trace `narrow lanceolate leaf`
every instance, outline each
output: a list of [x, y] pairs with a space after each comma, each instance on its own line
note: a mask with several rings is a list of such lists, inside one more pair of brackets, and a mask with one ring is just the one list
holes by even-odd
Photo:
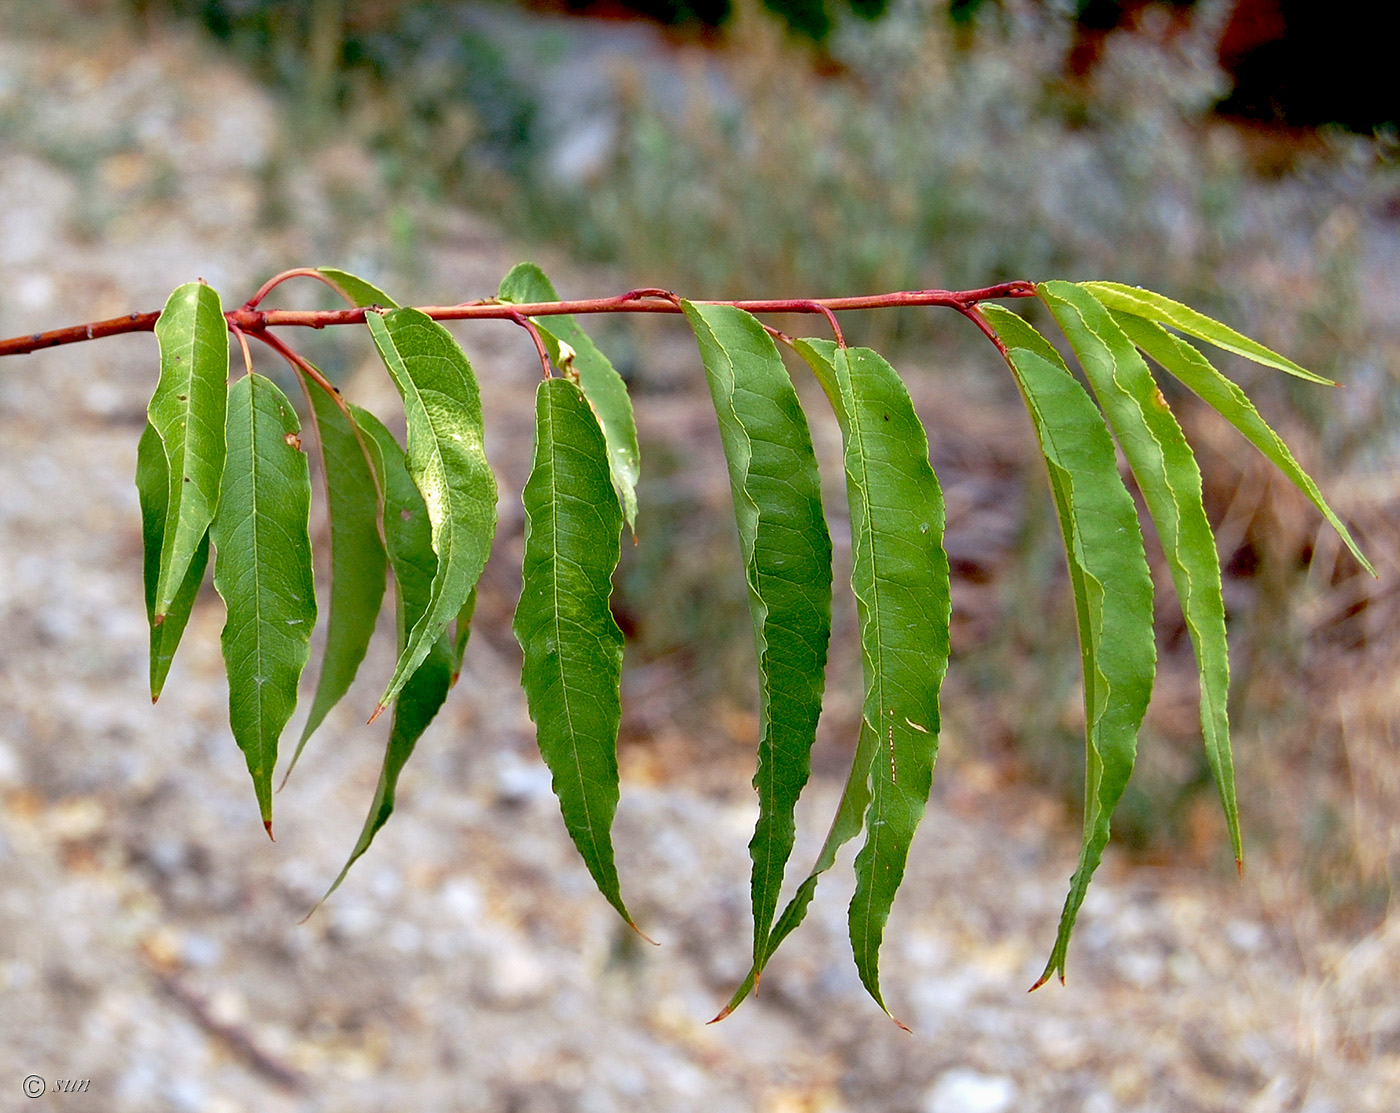
[[229, 358], [227, 329], [217, 292], [200, 281], [179, 286], [171, 295], [155, 327], [161, 358], [160, 378], [148, 408], [148, 417], [163, 446], [168, 478], [168, 493], [152, 619], [153, 624], [162, 624], [180, 591], [216, 511], [225, 455], [225, 423]]
[[310, 493], [308, 461], [299, 446], [299, 424], [288, 400], [272, 381], [254, 373], [236, 380], [228, 394], [228, 449], [218, 509], [209, 533], [216, 552], [214, 582], [228, 610], [221, 642], [229, 679], [230, 725], [252, 775], [264, 823], [271, 832], [271, 779], [277, 757], [279, 736], [295, 706], [298, 680], [307, 660], [316, 611], [308, 528]]
[[451, 683], [455, 685], [461, 670], [467, 644], [470, 636], [471, 622], [477, 602], [477, 590], [474, 586], [455, 621], [452, 639], [451, 666]]
[[[403, 450], [376, 417], [357, 407], [351, 407], [352, 416], [363, 435], [384, 497], [384, 537], [398, 595], [397, 623], [399, 648], [430, 603], [437, 562], [426, 505], [408, 472]], [[375, 794], [355, 847], [322, 901], [338, 888], [355, 862], [365, 853], [394, 810], [398, 780], [420, 737], [445, 701], [452, 672], [448, 641], [444, 635], [435, 642], [395, 701], [389, 739]]]
[[321, 455], [330, 525], [331, 581], [324, 662], [313, 701], [287, 775], [295, 765], [306, 742], [350, 686], [365, 655], [383, 599], [386, 583], [386, 556], [379, 532], [380, 490], [368, 458], [365, 437], [352, 420], [343, 402], [303, 376]]
[[1263, 365], [1315, 383], [1326, 385], [1336, 385], [1332, 381], [1319, 376], [1246, 336], [1192, 308], [1149, 290], [1111, 282], [1093, 281], [1079, 284], [1109, 309], [1166, 325], [1218, 347]]
[[467, 358], [447, 330], [416, 309], [406, 308], [382, 313], [370, 311], [366, 319], [379, 352], [404, 401], [408, 429], [407, 467], [427, 506], [437, 564], [429, 603], [410, 631], [376, 715], [392, 701], [460, 611], [484, 568], [495, 532], [497, 487], [483, 448], [482, 415], [478, 388]]
[[[931, 576], [924, 585], [934, 609], [932, 628], [927, 634], [929, 656], [916, 703], [933, 709], [927, 720], [928, 734], [917, 731], [911, 747], [908, 726], [893, 733], [880, 729], [879, 714], [863, 713], [852, 765], [831, 826], [813, 867], [779, 917], [769, 936], [766, 952], [770, 958], [784, 939], [801, 923], [813, 898], [820, 875], [832, 868], [839, 848], [860, 833], [870, 812], [875, 783], [886, 765], [890, 770], [891, 739], [896, 740], [895, 757], [899, 761], [899, 747], [906, 751], [902, 768], [927, 766], [927, 777], [923, 798], [925, 802], [938, 742], [938, 692], [947, 662], [950, 597], [945, 556], [922, 549], [931, 536], [941, 549], [942, 512], [914, 523], [917, 542], [909, 551], [922, 551]], [[870, 470], [862, 464], [860, 449], [869, 421], [853, 421], [852, 416], [869, 411], [871, 384], [862, 379], [858, 393], [850, 372], [850, 355], [826, 340], [797, 340], [795, 347], [814, 373], [832, 405], [842, 429], [846, 461], [846, 477], [854, 543], [859, 523], [869, 520]], [[878, 679], [870, 670], [871, 663], [883, 664], [867, 638], [876, 631], [868, 609], [867, 560], [861, 569], [853, 569], [853, 587], [859, 573], [862, 587], [856, 594], [861, 621], [863, 662], [866, 669], [866, 712], [870, 708]], [[739, 1006], [754, 988], [757, 973], [752, 969], [715, 1020], [723, 1019]], [[941, 507], [941, 495], [926, 489], [932, 471], [921, 484], [917, 478], [921, 470], [915, 462], [912, 473], [915, 484], [924, 488], [911, 506]], [[908, 405], [907, 395], [896, 377], [889, 393]], [[896, 889], [903, 870], [903, 858], [898, 860], [898, 875], [890, 879]], [[868, 555], [874, 547], [866, 537], [861, 550]], [[873, 357], [877, 365], [885, 362], [870, 352], [861, 362]], [[928, 466], [926, 440], [922, 464]], [[878, 410], [881, 425], [888, 411]], [[941, 587], [943, 598], [941, 605], [936, 595]], [[917, 638], [917, 626], [908, 632]], [[928, 534], [919, 528], [928, 523]], [[884, 374], [874, 377], [889, 382]], [[853, 948], [856, 933], [852, 924]], [[940, 532], [934, 534], [935, 520]]]
[[899, 376], [879, 354], [865, 348], [840, 349], [828, 341], [799, 341], [798, 348], [834, 400], [843, 435], [853, 554], [852, 586], [860, 623], [865, 691], [858, 756], [869, 764], [851, 775], [869, 779], [869, 804], [863, 820], [867, 838], [855, 861], [856, 889], [849, 908], [849, 928], [858, 971], [871, 996], [884, 1007], [879, 985], [879, 950], [892, 902], [903, 876], [910, 846], [927, 802], [940, 731], [939, 694], [949, 655], [950, 586], [948, 561], [943, 548], [944, 504], [930, 463], [926, 435]]
[[539, 384], [536, 405], [536, 436], [531, 473], [522, 494], [526, 517], [522, 591], [513, 626], [524, 655], [522, 681], [542, 756], [550, 770], [566, 827], [601, 892], [629, 924], [633, 922], [621, 898], [610, 833], [619, 795], [616, 745], [620, 714], [619, 692], [623, 637], [609, 610], [611, 578], [620, 557], [621, 509], [610, 485], [606, 445], [596, 419], [579, 387], [565, 378], [553, 378]]
[[1143, 359], [1103, 305], [1089, 292], [1069, 283], [1053, 282], [1043, 285], [1040, 293], [1065, 331], [1134, 474], [1160, 538], [1197, 659], [1200, 688], [1201, 721], [1206, 754], [1219, 791], [1237, 864], [1243, 859], [1228, 718], [1229, 661], [1220, 567], [1213, 534], [1204, 508], [1201, 479], [1195, 457]]
[[1114, 311], [1113, 319], [1141, 351], [1163, 367], [1231, 423], [1292, 482], [1307, 496], [1333, 527], [1362, 566], [1374, 576], [1375, 571], [1348, 530], [1325, 500], [1316, 484], [1298, 463], [1284, 442], [1264, 420], [1250, 400], [1238, 386], [1218, 371], [1195, 347], [1151, 321]]
[[[629, 528], [635, 533], [637, 508], [636, 486], [639, 478], [640, 456], [633, 411], [625, 382], [572, 316], [556, 315], [532, 319], [546, 342], [551, 360], [566, 375], [576, 378], [597, 417], [607, 444], [610, 475]], [[558, 301], [556, 289], [536, 264], [522, 263], [513, 268], [500, 284], [498, 299], [515, 303]]]
[[[880, 741], [873, 728], [862, 722], [851, 767], [833, 821], [812, 868], [776, 921], [768, 937], [765, 954], [770, 958], [785, 938], [800, 925], [814, 896], [819, 877], [833, 866], [838, 850], [860, 833], [871, 797], [870, 772], [873, 762], [880, 749]], [[756, 967], [752, 967], [721, 1012], [710, 1023], [722, 1020], [735, 1010], [753, 990], [757, 979]], [[797, 341], [799, 346], [808, 342]]]
[[154, 428], [148, 422], [138, 444], [136, 482], [142, 517], [144, 561], [143, 575], [148, 622], [150, 626], [150, 686], [153, 703], [158, 699], [207, 567], [209, 548], [207, 531], [194, 553], [183, 583], [169, 606], [163, 622], [155, 623], [155, 608], [157, 584], [169, 495], [168, 472], [163, 446]]
[[1155, 670], [1155, 646], [1152, 623], [1153, 592], [1134, 504], [1118, 473], [1114, 446], [1101, 414], [1049, 344], [1018, 317], [999, 306], [980, 307], [1008, 346], [1009, 361], [1032, 419], [1045, 461], [1064, 540], [1081, 644], [1086, 720], [1086, 789], [1083, 845], [1061, 917], [1054, 949], [1037, 986], [1056, 973], [1063, 978], [1068, 942], [1087, 888], [1109, 839], [1111, 815], [1126, 787], [1135, 761], [1137, 734], [1150, 697]]
[[751, 844], [755, 972], [761, 975], [784, 873], [795, 839], [795, 804], [810, 774], [810, 755], [821, 707], [831, 614], [831, 546], [822, 509], [820, 483], [806, 419], [775, 344], [756, 319], [741, 309], [682, 303], [695, 333], [717, 414], [731, 482], [759, 668], [759, 736], [755, 784], [761, 809]]
[[401, 647], [431, 603], [438, 559], [432, 546], [432, 528], [428, 508], [410, 474], [404, 451], [379, 419], [364, 409], [351, 405], [350, 411], [357, 427], [361, 430], [383, 498], [383, 535], [390, 567], [393, 572], [398, 600], [397, 614], [398, 636]]
[[328, 279], [349, 302], [359, 307], [377, 306], [388, 309], [397, 308], [398, 304], [376, 286], [357, 276], [334, 267], [319, 267], [318, 273]]

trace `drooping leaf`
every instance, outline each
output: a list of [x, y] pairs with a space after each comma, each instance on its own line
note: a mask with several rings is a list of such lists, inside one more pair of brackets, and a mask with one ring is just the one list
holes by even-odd
[[[1096, 701], [1095, 685], [1101, 683], [1095, 653], [1102, 621], [1091, 617], [1091, 573], [1083, 563], [1081, 528], [1077, 520], [1078, 505], [1070, 473], [1061, 461], [1063, 454], [1053, 454], [1046, 449], [1047, 438], [1055, 436], [1058, 426], [1051, 424], [1042, 408], [1042, 397], [1047, 387], [1056, 387], [1063, 398], [1052, 402], [1049, 415], [1058, 415], [1061, 427], [1077, 418], [1107, 431], [1101, 415], [1075, 381], [1076, 395], [1054, 376], [1029, 373], [1042, 369], [1020, 357], [1024, 351], [1068, 375], [1069, 371], [1052, 345], [1026, 322], [1002, 306], [989, 304], [979, 307], [1016, 357], [1009, 364], [1030, 414], [1047, 467], [1047, 475], [1064, 543], [1079, 636], [1086, 711]], [[1102, 465], [1102, 443], [1095, 432], [1087, 445], [1096, 467], [1097, 477], [1106, 480], [1107, 471]], [[1088, 779], [1093, 781], [1092, 763], [1099, 760], [1095, 752], [1097, 740], [1087, 725], [1092, 721], [1086, 714], [1086, 750], [1091, 767]], [[1086, 813], [1093, 803], [1092, 794], [1086, 794]], [[1103, 587], [1094, 582], [1094, 589], [1101, 593]]]
[[870, 995], [884, 1008], [879, 985], [879, 949], [894, 896], [903, 877], [910, 845], [927, 803], [940, 732], [939, 694], [948, 663], [951, 596], [948, 560], [942, 544], [945, 506], [929, 460], [927, 437], [898, 374], [879, 354], [865, 348], [841, 349], [828, 341], [808, 340], [797, 345], [835, 405], [842, 429], [853, 554], [852, 586], [860, 623], [865, 693], [857, 757], [869, 761], [865, 770], [852, 773], [869, 779], [869, 803], [864, 816], [865, 842], [855, 861], [856, 887], [849, 909], [849, 928], [858, 971]]
[[[871, 797], [870, 769], [880, 750], [880, 740], [872, 727], [862, 722], [851, 767], [831, 825], [813, 866], [777, 919], [769, 935], [765, 951], [770, 958], [786, 937], [800, 925], [814, 896], [819, 877], [833, 866], [839, 849], [860, 833]], [[720, 1013], [710, 1023], [722, 1020], [735, 1010], [754, 989], [757, 978], [756, 968], [752, 966], [745, 978]], [[798, 347], [808, 342], [799, 340]]]
[[1228, 719], [1229, 662], [1220, 568], [1213, 534], [1204, 508], [1201, 477], [1194, 455], [1143, 359], [1103, 305], [1088, 291], [1063, 281], [1042, 285], [1040, 293], [1065, 331], [1134, 474], [1160, 538], [1198, 663], [1201, 721], [1206, 754], [1219, 791], [1235, 858], [1241, 865], [1243, 858]]
[[380, 491], [367, 454], [368, 447], [343, 402], [302, 375], [319, 444], [330, 525], [331, 579], [326, 643], [321, 674], [302, 734], [288, 769], [289, 776], [309, 738], [350, 687], [367, 650], [382, 603], [386, 582], [386, 557], [379, 531]]
[[216, 553], [213, 582], [228, 610], [221, 641], [229, 680], [230, 726], [247, 760], [265, 825], [271, 830], [271, 778], [276, 761], [280, 734], [295, 706], [298, 680], [307, 660], [316, 613], [309, 533], [310, 480], [307, 460], [298, 443], [299, 425], [289, 401], [271, 380], [252, 373], [237, 380], [228, 390], [227, 453], [218, 509], [209, 531]]
[[1063, 979], [1068, 942], [1087, 888], [1108, 841], [1112, 814], [1124, 792], [1135, 761], [1137, 736], [1151, 693], [1155, 671], [1152, 587], [1135, 506], [1118, 473], [1115, 450], [1101, 414], [1048, 342], [1017, 316], [999, 306], [980, 307], [1007, 344], [1010, 364], [1027, 406], [1043, 453], [1062, 531], [1074, 597], [1083, 664], [1086, 729], [1086, 783], [1083, 845], [1062, 914], [1053, 951], [1037, 987], [1056, 972]]
[[[861, 523], [870, 523], [872, 484], [878, 498], [890, 494], [883, 454], [873, 470], [862, 455], [862, 444], [873, 439], [877, 448], [893, 447], [891, 462], [901, 456], [911, 471], [894, 479], [897, 497], [906, 498], [908, 486], [918, 489], [904, 504], [907, 509], [939, 510], [922, 517], [915, 513], [913, 543], [907, 547], [908, 568], [924, 564], [927, 581], [910, 583], [901, 574], [894, 592], [886, 592], [879, 611], [871, 613], [871, 556], [884, 557], [898, 531], [889, 531], [883, 508], [873, 511], [880, 524], [878, 545], [874, 527], [862, 541], [863, 559], [852, 575], [861, 623], [866, 700], [852, 763], [833, 821], [813, 867], [775, 923], [766, 950], [769, 957], [804, 918], [821, 874], [831, 868], [840, 847], [883, 817], [900, 770], [909, 769], [916, 781], [923, 770], [923, 795], [913, 819], [916, 826], [926, 799], [938, 742], [938, 694], [947, 663], [951, 592], [945, 555], [941, 552], [941, 495], [928, 463], [926, 438], [919, 424], [916, 434], [923, 446], [922, 467], [916, 445], [883, 446], [885, 414], [903, 413], [903, 424], [916, 420], [902, 384], [878, 355], [857, 349], [862, 370], [873, 364], [876, 373], [852, 378], [849, 352], [825, 340], [797, 340], [794, 345], [822, 386], [842, 427], [853, 542]], [[906, 861], [888, 838], [883, 849], [892, 874], [880, 893], [858, 878], [858, 891], [852, 902], [852, 939], [863, 981], [878, 988], [878, 938], [872, 940], [869, 927], [882, 931], [885, 919], [875, 917], [875, 899], [894, 895]], [[909, 602], [911, 585], [916, 598], [921, 586], [934, 614], [915, 615], [915, 626], [896, 630], [897, 640], [927, 638], [927, 646], [917, 647], [920, 675], [908, 677], [906, 654], [883, 655], [876, 616], [888, 618], [900, 602]], [[915, 698], [909, 702], [927, 718], [882, 725], [878, 697], [892, 672], [900, 685], [913, 684]], [[755, 988], [755, 969], [751, 970], [713, 1022], [728, 1016]], [[886, 800], [879, 815], [873, 807], [877, 780], [887, 781]], [[889, 563], [881, 559], [882, 572], [873, 594], [879, 595]], [[863, 901], [859, 924], [867, 930], [857, 932], [857, 901]], [[893, 407], [880, 407], [880, 388]], [[912, 725], [917, 722], [929, 728], [927, 734]], [[870, 860], [869, 839], [862, 853]], [[880, 425], [872, 439], [868, 426]], [[904, 787], [916, 787], [906, 774]]]
[[473, 588], [454, 623], [451, 658], [451, 684], [455, 685], [460, 674], [465, 652], [470, 635], [471, 623], [477, 601], [477, 587]]
[[[363, 409], [350, 407], [354, 421], [363, 434], [384, 498], [384, 538], [397, 592], [397, 628], [400, 649], [430, 603], [437, 560], [432, 548], [432, 532], [425, 503], [409, 474], [403, 450], [379, 420]], [[453, 671], [448, 641], [444, 635], [436, 641], [396, 698], [386, 751], [373, 800], [355, 847], [321, 902], [335, 891], [393, 813], [399, 777], [421, 736], [445, 700]]]
[[142, 518], [144, 559], [143, 574], [147, 615], [150, 628], [150, 661], [149, 674], [152, 703], [158, 699], [207, 568], [209, 545], [207, 531], [193, 554], [183, 583], [170, 604], [163, 623], [155, 623], [155, 602], [169, 495], [168, 472], [163, 446], [154, 428], [148, 422], [138, 443], [136, 482]]
[[1109, 309], [1170, 326], [1222, 349], [1244, 357], [1262, 365], [1285, 372], [1308, 381], [1325, 385], [1336, 385], [1332, 381], [1319, 376], [1252, 339], [1192, 308], [1149, 290], [1111, 282], [1093, 281], [1079, 284]]
[[229, 360], [227, 327], [217, 293], [201, 281], [179, 286], [171, 295], [155, 327], [161, 358], [160, 377], [148, 407], [148, 417], [163, 446], [169, 484], [152, 623], [162, 624], [180, 591], [216, 511], [225, 456], [225, 424]]
[[729, 470], [759, 667], [759, 737], [755, 783], [761, 810], [751, 844], [755, 971], [761, 975], [785, 869], [795, 838], [795, 804], [809, 777], [811, 750], [820, 713], [831, 618], [831, 546], [822, 509], [820, 483], [806, 419], [775, 344], [756, 319], [741, 309], [683, 303], [684, 311], [694, 330], [714, 402]]
[[369, 848], [377, 834], [388, 821], [395, 807], [397, 787], [401, 774], [419, 739], [443, 705], [450, 686], [451, 671], [446, 640], [441, 637], [431, 648], [394, 702], [389, 737], [374, 796], [356, 843], [340, 872], [321, 900], [328, 898], [343, 882], [353, 865]]
[[373, 339], [404, 402], [408, 430], [407, 467], [427, 506], [437, 564], [429, 603], [410, 632], [376, 714], [388, 706], [461, 609], [479, 577], [488, 556], [496, 527], [496, 482], [484, 452], [481, 408], [477, 384], [466, 356], [446, 329], [416, 309], [407, 308], [381, 313], [370, 311], [366, 317]]
[[[552, 362], [568, 375], [575, 375], [599, 422], [606, 441], [611, 480], [619, 498], [628, 527], [635, 533], [637, 508], [636, 486], [639, 478], [640, 456], [632, 405], [622, 377], [571, 315], [554, 315], [531, 319], [545, 340]], [[558, 301], [554, 286], [537, 265], [523, 262], [512, 269], [499, 285], [498, 299], [519, 304]]]
[[611, 488], [605, 439], [581, 389], [566, 378], [554, 377], [539, 384], [536, 402], [536, 434], [531, 473], [522, 494], [526, 514], [522, 591], [513, 626], [524, 655], [522, 679], [541, 754], [552, 775], [552, 783], [568, 832], [603, 895], [630, 925], [634, 923], [621, 898], [610, 833], [619, 795], [616, 747], [620, 713], [619, 689], [624, 638], [610, 612], [611, 578], [620, 557], [621, 508]]
[[398, 304], [376, 286], [357, 276], [334, 267], [318, 267], [318, 272], [333, 283], [349, 302], [359, 307], [376, 306], [387, 309], [398, 308]]
[[1253, 404], [1240, 388], [1216, 369], [1195, 347], [1151, 321], [1114, 311], [1113, 319], [1140, 350], [1167, 370], [1233, 425], [1301, 491], [1305, 494], [1337, 532], [1359, 563], [1374, 576], [1376, 572], [1348, 530], [1325, 500], [1316, 484], [1298, 463], [1284, 442], [1264, 420]]
[[350, 412], [365, 441], [378, 484], [383, 493], [383, 536], [398, 599], [397, 612], [398, 636], [401, 647], [431, 603], [438, 559], [433, 549], [431, 520], [425, 500], [411, 477], [404, 451], [382, 422], [367, 410], [351, 404]]

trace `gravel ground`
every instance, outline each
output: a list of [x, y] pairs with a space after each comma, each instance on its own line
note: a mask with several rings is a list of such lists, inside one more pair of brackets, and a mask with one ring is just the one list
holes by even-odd
[[[625, 893], [655, 950], [621, 927], [572, 853], [533, 747], [505, 618], [521, 514], [503, 497], [502, 561], [493, 566], [462, 681], [406, 773], [397, 814], [344, 886], [310, 921], [300, 923], [351, 847], [376, 776], [382, 732], [359, 725], [391, 663], [381, 645], [279, 799], [276, 845], [263, 836], [243, 762], [226, 728], [217, 597], [201, 597], [161, 704], [148, 704], [133, 456], [155, 370], [151, 337], [125, 337], [11, 361], [0, 374], [0, 1109], [202, 1110], [779, 1111], [963, 1113], [1241, 1110], [1352, 1113], [1393, 1110], [1400, 1087], [1400, 1010], [1393, 993], [1400, 925], [1394, 917], [1360, 941], [1328, 933], [1297, 880], [1263, 865], [1239, 884], [1226, 863], [1180, 870], [1133, 867], [1111, 852], [1083, 910], [1067, 986], [1026, 994], [1047, 953], [1076, 846], [1060, 807], [966, 756], [952, 737], [885, 946], [886, 998], [914, 1033], [900, 1032], [862, 994], [844, 940], [846, 888], [836, 872], [750, 1002], [724, 1024], [705, 1026], [746, 967], [747, 840], [754, 813], [739, 776], [722, 792], [634, 753], [626, 759], [616, 838]], [[355, 150], [334, 148], [296, 167], [271, 105], [244, 79], [189, 41], [84, 35], [70, 28], [60, 37], [0, 30], [0, 335], [157, 307], [172, 286], [199, 274], [232, 297], [280, 266], [324, 260], [391, 273], [404, 246], [345, 213], [377, 211], [370, 172]], [[482, 328], [464, 337], [483, 381], [491, 450], [505, 491], [519, 491], [528, 445], [530, 353], [509, 330]], [[412, 282], [478, 297], [519, 257], [502, 237], [467, 216], [414, 214], [422, 247]], [[837, 786], [818, 778], [805, 805], [805, 831], [820, 830]], [[265, 226], [276, 200], [299, 211], [297, 225]], [[357, 375], [351, 392], [361, 400], [386, 390]], [[46, 1084], [51, 1092], [29, 1103], [22, 1087]]]

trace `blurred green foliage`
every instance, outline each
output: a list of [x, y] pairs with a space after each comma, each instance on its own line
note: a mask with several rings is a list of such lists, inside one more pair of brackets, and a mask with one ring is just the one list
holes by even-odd
[[[1112, 273], [1128, 281], [1151, 280], [1194, 297], [1214, 264], [1230, 248], [1237, 169], [1228, 152], [1202, 142], [1196, 127], [1224, 86], [1205, 42], [1186, 43], [1173, 59], [1126, 39], [1108, 54], [1092, 88], [1065, 80], [1063, 61], [1073, 39], [1070, 22], [1029, 7], [1013, 19], [995, 8], [969, 38], [952, 29], [942, 3], [898, 3], [878, 24], [849, 23], [831, 40], [827, 64], [820, 67], [767, 22], [750, 18], [716, 60], [724, 95], [697, 95], [679, 112], [668, 112], [642, 87], [626, 102], [611, 161], [591, 179], [540, 194], [528, 215], [546, 235], [571, 237], [584, 253], [708, 297], [782, 291], [829, 294], [841, 291], [973, 285], [1026, 275]], [[912, 339], [927, 339], [924, 313], [896, 323]]]
[[348, 126], [381, 154], [381, 167], [391, 185], [421, 188], [448, 195], [470, 192], [484, 180], [525, 181], [537, 141], [535, 92], [510, 73], [500, 46], [477, 29], [466, 7], [427, 0], [381, 3], [352, 0], [132, 0], [149, 15], [157, 13], [198, 22], [266, 82], [283, 93], [298, 116], [299, 128], [314, 138]]

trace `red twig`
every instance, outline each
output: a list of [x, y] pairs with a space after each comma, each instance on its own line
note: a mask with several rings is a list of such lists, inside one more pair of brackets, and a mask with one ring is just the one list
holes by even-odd
[[273, 276], [241, 307], [248, 310], [255, 309], [272, 290], [286, 280], [297, 277], [308, 277], [316, 279], [353, 304], [353, 299], [348, 298], [344, 291], [332, 280], [315, 268], [294, 268]]
[[1006, 344], [974, 304], [957, 307], [960, 313], [975, 324], [978, 328], [992, 343], [998, 350], [1006, 361], [1010, 364], [1010, 356]]
[[815, 302], [813, 304], [818, 312], [824, 314], [832, 330], [838, 347], [843, 349], [847, 347], [843, 333], [833, 311], [825, 305]]
[[537, 350], [542, 368], [544, 379], [552, 378], [552, 370], [548, 351], [542, 336], [537, 326], [524, 315], [520, 313], [511, 314], [510, 319], [517, 323], [529, 333]]
[[345, 411], [345, 405], [334, 385], [311, 363], [280, 340], [276, 335], [264, 332], [254, 334], [263, 342], [276, 351], [295, 369], [299, 370], [334, 398], [341, 409]]
[[46, 331], [0, 341], [0, 356], [27, 353], [56, 346], [128, 333], [153, 331], [161, 312], [156, 311], [147, 313], [132, 313], [111, 319]]
[[[1030, 297], [1036, 293], [1033, 282], [1015, 281], [969, 291], [927, 290], [820, 299], [715, 300], [696, 303], [737, 306], [752, 313], [818, 313], [826, 315], [839, 311], [928, 306], [952, 308], [964, 314], [984, 300]], [[448, 306], [419, 307], [428, 316], [438, 321], [488, 319], [625, 312], [680, 314], [679, 298], [669, 291], [650, 288], [634, 290], [615, 297], [539, 303], [515, 304], [487, 301]], [[160, 313], [133, 313], [119, 318], [0, 340], [0, 356], [23, 354], [45, 348], [131, 332], [152, 331]], [[260, 310], [246, 306], [225, 313], [229, 323], [249, 335], [265, 336], [266, 330], [282, 326], [319, 328], [364, 323], [364, 308], [321, 311], [291, 310]]]
[[230, 326], [230, 330], [234, 335], [238, 341], [243, 355], [245, 365], [246, 373], [250, 375], [253, 373], [253, 363], [250, 349], [248, 343], [246, 334], [235, 326]]

